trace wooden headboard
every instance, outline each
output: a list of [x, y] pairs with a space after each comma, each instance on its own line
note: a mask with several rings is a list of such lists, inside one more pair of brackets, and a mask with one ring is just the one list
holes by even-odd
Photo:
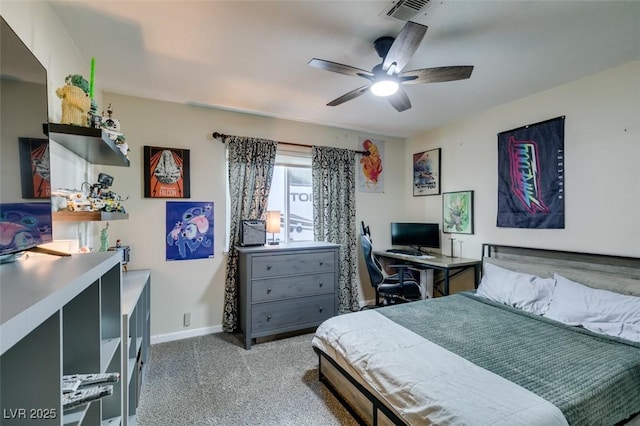
[[482, 250], [483, 263], [488, 262], [508, 269], [545, 277], [552, 277], [555, 272], [572, 280], [594, 288], [599, 288], [640, 297], [640, 258], [542, 249], [500, 245], [485, 243]]

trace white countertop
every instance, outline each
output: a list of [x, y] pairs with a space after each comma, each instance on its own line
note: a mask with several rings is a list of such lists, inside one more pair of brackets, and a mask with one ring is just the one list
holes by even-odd
[[75, 254], [69, 257], [63, 257], [34, 253], [27, 254], [15, 262], [0, 265], [0, 355], [10, 348], [115, 265], [119, 263], [122, 255], [118, 252], [99, 252], [86, 254]]

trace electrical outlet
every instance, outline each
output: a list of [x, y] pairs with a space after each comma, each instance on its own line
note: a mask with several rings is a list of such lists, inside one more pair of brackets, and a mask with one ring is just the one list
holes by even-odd
[[185, 313], [183, 319], [183, 326], [186, 327], [190, 326], [191, 318], [191, 314], [189, 313]]

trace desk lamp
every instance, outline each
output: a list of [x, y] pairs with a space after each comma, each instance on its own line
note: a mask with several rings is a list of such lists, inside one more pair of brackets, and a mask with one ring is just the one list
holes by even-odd
[[271, 211], [267, 211], [266, 216], [266, 231], [272, 234], [272, 241], [269, 242], [270, 245], [276, 245], [280, 243], [275, 240], [275, 234], [280, 232], [280, 211], [273, 210]]

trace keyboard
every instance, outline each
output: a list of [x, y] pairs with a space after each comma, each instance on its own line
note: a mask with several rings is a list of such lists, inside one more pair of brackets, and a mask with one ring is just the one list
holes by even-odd
[[411, 249], [397, 249], [391, 248], [393, 249], [387, 249], [386, 251], [390, 253], [400, 254], [414, 256], [424, 256], [425, 254], [417, 250]]

